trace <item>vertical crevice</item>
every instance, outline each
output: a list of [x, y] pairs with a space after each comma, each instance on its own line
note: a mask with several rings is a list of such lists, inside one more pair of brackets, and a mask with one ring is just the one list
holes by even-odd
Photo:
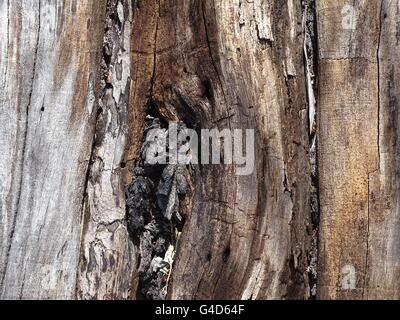
[[378, 93], [377, 91], [378, 96], [377, 101], [378, 102], [377, 111], [378, 126], [377, 129], [378, 133], [377, 137], [378, 159], [378, 168], [380, 165], [380, 131], [381, 133], [380, 122], [381, 98], [380, 93], [381, 87], [381, 83], [380, 54], [380, 49], [382, 34], [383, 14], [384, 0], [381, 0], [380, 4], [379, 17], [379, 32], [377, 46], [377, 51], [376, 55], [377, 63], [377, 87]]
[[211, 40], [209, 32], [209, 27], [206, 16], [206, 10], [205, 3], [203, 0], [201, 3], [201, 13], [204, 27], [205, 37], [206, 42], [211, 63], [218, 81], [226, 106], [226, 111], [229, 127], [231, 127], [231, 122], [229, 118], [230, 117], [229, 106], [225, 92], [225, 91], [221, 76], [215, 59], [213, 53]]
[[318, 170], [317, 147], [317, 106], [316, 91], [317, 93], [318, 57], [317, 28], [316, 13], [316, 0], [302, 0], [303, 14], [304, 50], [304, 58], [306, 82], [307, 89], [309, 130], [310, 151], [311, 177], [311, 187], [310, 198], [311, 216], [312, 228], [311, 226], [312, 242], [312, 246], [308, 256], [308, 274], [310, 293], [310, 299], [316, 299], [317, 281], [318, 238], [319, 220], [320, 211], [319, 206], [319, 191]]
[[366, 237], [367, 241], [366, 245], [365, 262], [364, 275], [362, 293], [362, 300], [366, 299], [365, 298], [365, 291], [367, 284], [368, 261], [369, 249], [369, 243], [370, 223], [370, 209], [371, 211], [370, 204], [371, 184], [370, 178], [372, 174], [368, 174], [368, 183], [367, 190], [368, 194], [367, 213], [367, 233]]
[[157, 41], [159, 28], [160, 10], [160, 1], [158, 1], [158, 9], [156, 22], [154, 38], [153, 60], [153, 68], [150, 83], [150, 96], [149, 101], [153, 101], [153, 93], [156, 76], [157, 62]]
[[[78, 257], [82, 256], [84, 232], [87, 221], [86, 210], [88, 202], [88, 189], [90, 181], [91, 171], [94, 161], [94, 156], [97, 143], [96, 137], [98, 134], [100, 115], [102, 114], [103, 110], [102, 106], [98, 104], [97, 107], [96, 116], [94, 120], [94, 124], [93, 137], [89, 152], [89, 156], [87, 160], [87, 164], [84, 183], [82, 195], [81, 212], [81, 229], [79, 243], [79, 250]], [[103, 41], [100, 70], [101, 76], [101, 83], [99, 91], [100, 97], [96, 97], [96, 101], [104, 97], [107, 77], [111, 61], [111, 56], [107, 50], [107, 40], [109, 28], [108, 24], [110, 13], [110, 8], [112, 0], [107, 0], [106, 10], [105, 14], [104, 31]], [[78, 281], [76, 282], [75, 294], [78, 299]], [[77, 277], [79, 277], [79, 268], [77, 271]]]

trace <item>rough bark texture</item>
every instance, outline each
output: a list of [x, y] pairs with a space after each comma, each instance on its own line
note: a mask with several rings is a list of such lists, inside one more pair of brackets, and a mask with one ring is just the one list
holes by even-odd
[[82, 210], [84, 215], [83, 230], [81, 244], [80, 266], [78, 270], [77, 289], [77, 299], [125, 299], [130, 297], [131, 291], [132, 274], [135, 267], [135, 250], [129, 239], [125, 219], [125, 202], [124, 191], [125, 185], [123, 171], [126, 164], [124, 160], [124, 153], [128, 132], [129, 99], [131, 76], [131, 57], [130, 52], [133, 10], [131, 6], [131, 1], [108, 1], [104, 28], [105, 29], [101, 67], [101, 78], [99, 102], [97, 113], [97, 122], [90, 167], [87, 178], [87, 192]]
[[[165, 299], [344, 299], [400, 298], [400, 245], [398, 135], [400, 0], [329, 1], [299, 0], [135, 0], [32, 0], [14, 1], [0, 0], [0, 283], [0, 297], [4, 299]], [[158, 166], [150, 169], [143, 164], [143, 152], [148, 146], [146, 131], [151, 127], [163, 127], [169, 121], [179, 122], [179, 129], [255, 129], [256, 165], [252, 175], [237, 176], [233, 165]], [[182, 216], [167, 220], [165, 202], [173, 201]]]

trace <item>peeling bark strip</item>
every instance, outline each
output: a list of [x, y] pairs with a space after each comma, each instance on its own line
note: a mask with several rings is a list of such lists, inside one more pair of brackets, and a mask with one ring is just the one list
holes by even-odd
[[[369, 243], [370, 210], [369, 199], [371, 178], [378, 168], [378, 76], [377, 53], [379, 37], [379, 17], [380, 9], [378, 1], [359, 1], [355, 3], [343, 0], [333, 3], [329, 1], [317, 1], [319, 46], [319, 153], [320, 201], [321, 211], [319, 247], [318, 297], [323, 299], [330, 298], [340, 298], [363, 299], [366, 283]], [[363, 19], [362, 27], [355, 28], [354, 20]]]
[[81, 210], [85, 179], [93, 133], [95, 112], [95, 81], [99, 63], [103, 25], [104, 1], [47, 1], [39, 0], [10, 1], [0, 0], [0, 44], [1, 48], [0, 65], [0, 164], [0, 294], [1, 298], [48, 299], [74, 298], [75, 292], [75, 283], [78, 260]]
[[108, 0], [105, 22], [105, 32], [101, 65], [102, 73], [96, 130], [87, 184], [87, 191], [83, 208], [84, 222], [82, 233], [80, 263], [78, 271], [77, 288], [77, 299], [127, 299], [131, 296], [132, 274], [136, 264], [135, 255], [135, 247], [130, 243], [125, 219], [124, 172], [127, 163], [124, 157], [129, 124], [128, 119], [131, 75], [131, 60], [130, 53], [133, 10], [130, 0]]

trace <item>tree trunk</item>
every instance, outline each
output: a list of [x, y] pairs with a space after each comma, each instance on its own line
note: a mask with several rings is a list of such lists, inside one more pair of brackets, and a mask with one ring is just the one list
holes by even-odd
[[[112, 0], [12, 1], [0, 0], [0, 151], [0, 297], [4, 299], [192, 299], [345, 299], [400, 298], [399, 270], [398, 150], [399, 44], [399, 1], [382, 0], [357, 2], [300, 0], [219, 0]], [[201, 133], [201, 129], [252, 129], [255, 133], [255, 168], [250, 175], [238, 175], [234, 165], [208, 164], [146, 166], [144, 161], [150, 127], [165, 128], [169, 122]], [[172, 218], [166, 218], [166, 203], [175, 205]]]

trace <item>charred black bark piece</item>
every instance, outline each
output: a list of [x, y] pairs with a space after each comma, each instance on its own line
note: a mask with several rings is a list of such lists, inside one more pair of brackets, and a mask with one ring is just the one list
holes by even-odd
[[[189, 186], [187, 178], [188, 174], [186, 167], [182, 165], [172, 164], [159, 164], [151, 165], [146, 162], [146, 156], [148, 152], [152, 152], [159, 147], [163, 139], [154, 141], [149, 134], [150, 129], [158, 129], [165, 130], [164, 138], [168, 141], [168, 132], [159, 119], [148, 116], [146, 120], [145, 137], [140, 154], [141, 157], [138, 164], [133, 171], [133, 181], [126, 189], [126, 211], [128, 227], [132, 241], [140, 247], [139, 284], [137, 295], [140, 299], [158, 300], [165, 299], [168, 276], [172, 266], [172, 262], [167, 260], [167, 252], [171, 246], [175, 249], [177, 242], [176, 235], [182, 227], [183, 221], [182, 215], [179, 211], [180, 198], [185, 197], [188, 191]], [[178, 131], [187, 128], [183, 125], [178, 125]], [[164, 151], [168, 153], [168, 143]]]
[[151, 194], [154, 189], [154, 185], [151, 179], [141, 176], [137, 176], [134, 180], [132, 184], [128, 188], [126, 193], [127, 215], [127, 220], [130, 233], [132, 237], [145, 227], [145, 222], [151, 220], [152, 203], [152, 199]]

